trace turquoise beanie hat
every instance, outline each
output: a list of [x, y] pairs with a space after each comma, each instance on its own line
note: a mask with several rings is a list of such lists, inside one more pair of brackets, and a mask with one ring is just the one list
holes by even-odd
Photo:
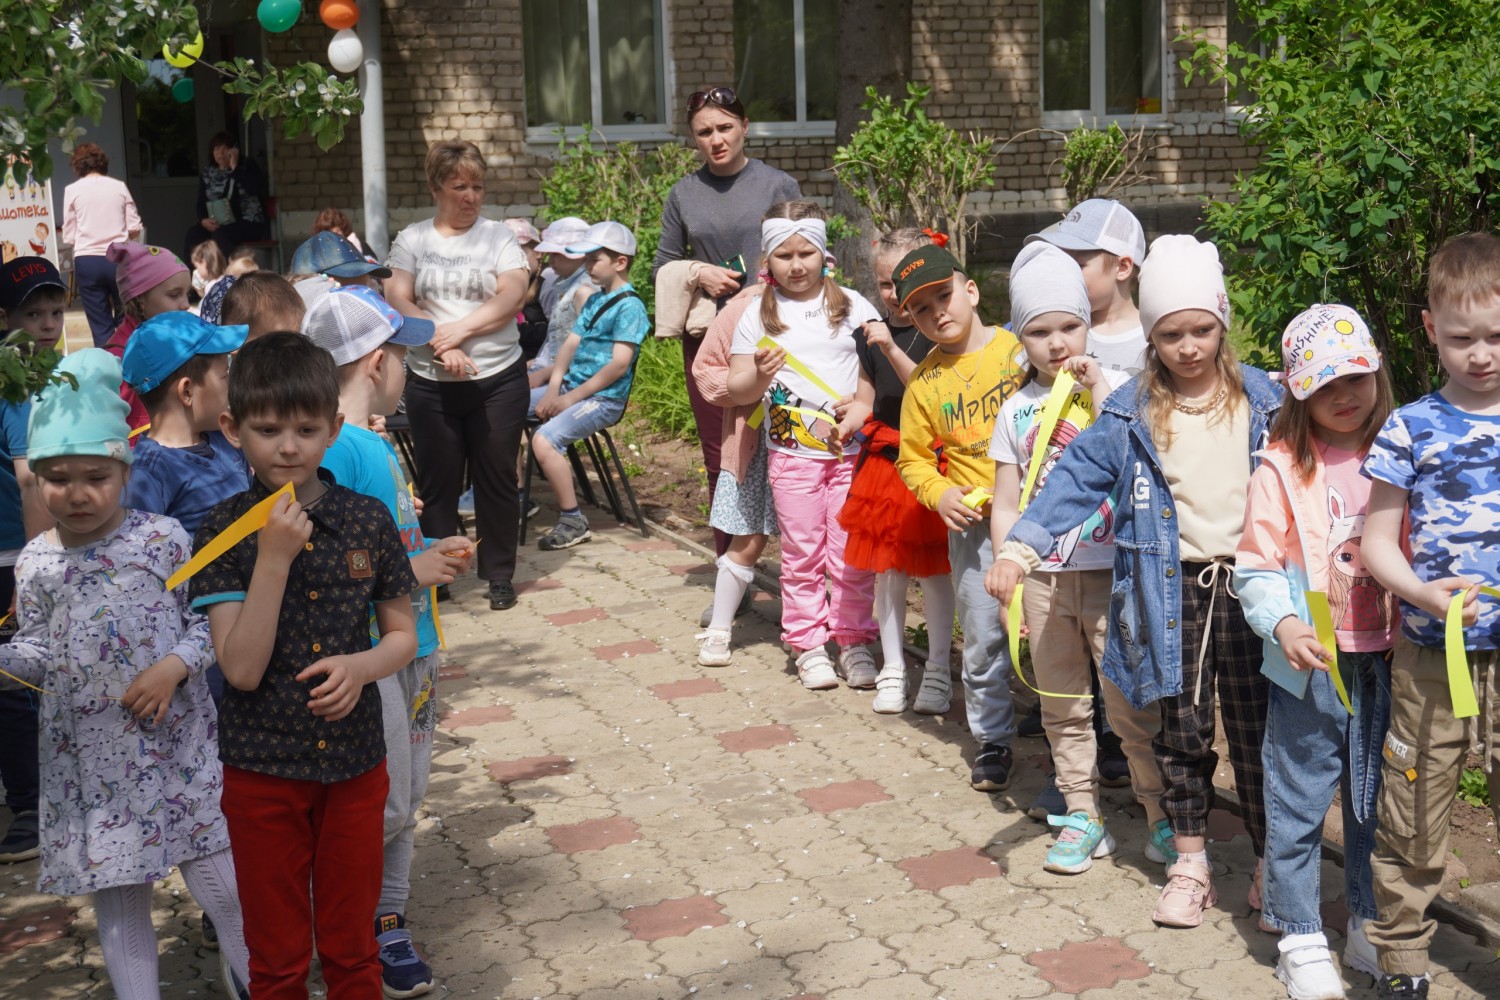
[[121, 368], [119, 360], [102, 349], [90, 348], [69, 354], [57, 367], [57, 372], [72, 375], [77, 388], [65, 382], [49, 386], [33, 398], [28, 425], [27, 460], [33, 466], [47, 458], [75, 456], [95, 456], [112, 458], [128, 465], [131, 461], [128, 418], [129, 404], [120, 396]]

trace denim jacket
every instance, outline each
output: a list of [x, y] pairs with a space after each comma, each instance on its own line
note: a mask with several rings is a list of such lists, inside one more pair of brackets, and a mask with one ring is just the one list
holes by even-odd
[[[1103, 671], [1137, 709], [1182, 690], [1181, 610], [1182, 578], [1175, 504], [1160, 466], [1141, 395], [1139, 375], [1110, 394], [1094, 424], [1068, 446], [1041, 490], [1008, 535], [1046, 557], [1059, 537], [1090, 516], [1106, 496], [1120, 489], [1114, 529], [1115, 561]], [[1267, 442], [1270, 424], [1281, 404], [1281, 391], [1262, 370], [1240, 365], [1249, 405], [1251, 456]]]

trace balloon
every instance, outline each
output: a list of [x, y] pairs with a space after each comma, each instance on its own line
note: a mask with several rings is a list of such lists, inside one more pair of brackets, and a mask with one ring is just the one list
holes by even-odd
[[328, 27], [337, 31], [354, 27], [359, 17], [359, 12], [355, 0], [322, 0], [319, 11], [322, 22]]
[[174, 82], [170, 89], [171, 96], [179, 103], [188, 103], [192, 101], [195, 95], [194, 80], [184, 77]]
[[204, 49], [204, 40], [201, 30], [195, 38], [184, 46], [179, 53], [174, 54], [167, 45], [163, 46], [162, 52], [165, 59], [171, 66], [181, 69], [185, 69], [189, 67], [202, 56]]
[[328, 47], [328, 58], [331, 68], [342, 73], [352, 73], [358, 69], [363, 59], [362, 43], [354, 31], [346, 28], [335, 33]]
[[295, 25], [302, 13], [300, 0], [261, 0], [257, 9], [257, 17], [262, 27], [267, 31], [273, 33], [285, 32]]

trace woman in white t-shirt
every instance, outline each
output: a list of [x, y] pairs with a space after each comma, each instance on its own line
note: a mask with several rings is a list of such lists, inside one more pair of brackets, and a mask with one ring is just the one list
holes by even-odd
[[449, 537], [459, 532], [458, 503], [466, 464], [475, 490], [476, 536], [487, 541], [478, 554], [478, 575], [488, 582], [491, 609], [506, 609], [517, 603], [513, 583], [519, 520], [517, 461], [529, 403], [529, 392], [515, 319], [528, 285], [527, 257], [508, 226], [482, 217], [485, 164], [478, 147], [464, 139], [434, 143], [426, 157], [426, 176], [437, 207], [436, 218], [409, 226], [397, 236], [386, 263], [393, 275], [385, 282], [386, 297], [402, 314], [431, 319], [438, 325], [430, 344], [409, 348], [407, 362], [410, 373], [405, 396], [417, 467], [415, 485], [425, 504], [420, 526], [427, 537]]

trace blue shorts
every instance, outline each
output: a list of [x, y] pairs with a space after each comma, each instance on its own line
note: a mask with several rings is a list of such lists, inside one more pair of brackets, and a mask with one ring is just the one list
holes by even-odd
[[[568, 446], [616, 424], [622, 418], [626, 405], [626, 400], [593, 396], [564, 410], [541, 424], [535, 433], [543, 438], [559, 453], [564, 452]], [[547, 391], [547, 385], [531, 389], [531, 397], [528, 415], [534, 417], [536, 407]]]

